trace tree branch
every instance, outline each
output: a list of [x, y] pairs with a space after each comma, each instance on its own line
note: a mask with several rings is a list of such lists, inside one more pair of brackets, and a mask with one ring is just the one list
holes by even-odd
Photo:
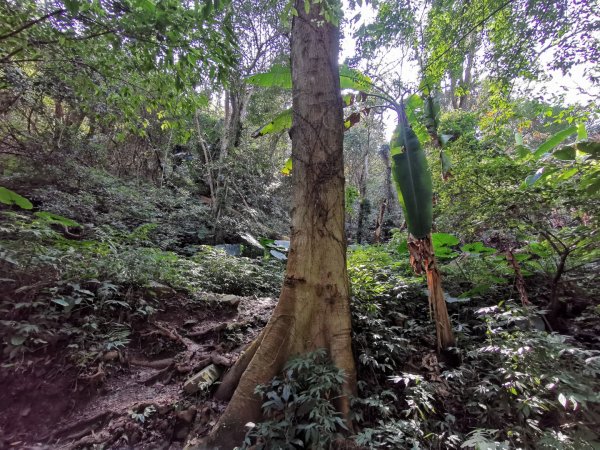
[[67, 11], [64, 9], [58, 9], [43, 16], [39, 18], [26, 23], [20, 27], [4, 35], [0, 36], [0, 41], [4, 40], [16, 35], [25, 30], [37, 24], [46, 20], [51, 17], [62, 14]]

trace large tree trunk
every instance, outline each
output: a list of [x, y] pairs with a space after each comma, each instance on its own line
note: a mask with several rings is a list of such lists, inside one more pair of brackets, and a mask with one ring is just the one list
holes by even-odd
[[286, 275], [279, 302], [258, 342], [249, 348], [250, 354], [240, 359], [240, 364], [247, 366], [228, 406], [207, 442], [210, 448], [230, 449], [242, 442], [245, 432], [244, 424], [261, 420], [261, 398], [253, 393], [256, 385], [266, 383], [281, 371], [289, 357], [321, 348], [327, 349], [335, 365], [345, 371], [346, 379], [337, 407], [346, 416], [349, 412], [349, 395], [355, 392], [355, 368], [351, 345], [351, 327], [346, 260], [346, 238], [344, 228], [343, 121], [338, 68], [339, 35], [337, 28], [325, 22], [319, 13], [320, 5], [312, 4], [309, 13], [305, 13], [304, 0], [296, 0], [295, 6], [300, 16], [294, 18], [292, 28], [293, 125], [290, 134], [292, 138], [293, 182], [294, 191], [293, 198], [291, 242]]

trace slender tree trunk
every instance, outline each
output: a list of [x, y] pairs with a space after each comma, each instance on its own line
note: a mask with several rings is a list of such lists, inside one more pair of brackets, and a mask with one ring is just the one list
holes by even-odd
[[515, 283], [523, 306], [531, 305], [531, 302], [529, 301], [525, 285], [525, 282], [521, 271], [520, 266], [511, 249], [506, 251], [506, 256], [507, 260], [511, 265], [515, 274], [516, 283]]
[[472, 74], [474, 66], [474, 60], [478, 42], [478, 35], [473, 35], [470, 40], [469, 50], [464, 65], [465, 65], [464, 70], [463, 78], [460, 84], [463, 91], [459, 99], [458, 109], [466, 110], [470, 104], [470, 101], [472, 97]]
[[366, 198], [367, 192], [367, 184], [369, 169], [369, 139], [368, 141], [366, 151], [363, 160], [363, 167], [359, 179], [359, 192], [361, 200], [359, 205], [359, 209], [356, 240], [358, 244], [361, 244], [364, 236], [365, 236], [365, 230], [369, 213], [370, 215], [370, 201]]
[[351, 345], [351, 329], [348, 282], [346, 268], [346, 238], [344, 228], [343, 122], [338, 69], [339, 34], [337, 28], [325, 22], [320, 14], [320, 5], [312, 3], [308, 15], [305, 11], [304, 0], [295, 0], [295, 6], [299, 15], [293, 19], [291, 52], [293, 89], [293, 124], [290, 134], [292, 138], [293, 182], [294, 187], [292, 217], [291, 243], [285, 279], [278, 305], [257, 343], [251, 346], [247, 357], [240, 358], [240, 364], [232, 369], [241, 372], [240, 366], [247, 365], [228, 406], [206, 443], [211, 448], [231, 449], [242, 442], [246, 423], [261, 420], [261, 398], [253, 393], [256, 385], [266, 383], [281, 371], [286, 361], [292, 356], [323, 348], [328, 351], [335, 365], [347, 374], [342, 393], [335, 406], [347, 417], [349, 412], [349, 395], [355, 392], [355, 368]]
[[565, 249], [560, 255], [560, 259], [554, 276], [552, 280], [549, 307], [548, 318], [551, 323], [556, 321], [565, 306], [560, 300], [559, 292], [560, 280], [565, 270], [567, 259], [570, 253], [570, 249]]
[[377, 218], [374, 236], [374, 243], [376, 244], [380, 242], [385, 214], [386, 209], [388, 201], [387, 199], [383, 199], [383, 201], [381, 202]]
[[390, 154], [390, 149], [389, 145], [382, 145], [379, 150], [379, 154], [385, 167], [384, 184], [385, 197], [380, 204], [374, 235], [374, 243], [379, 243], [383, 229], [383, 224], [385, 217], [386, 210], [391, 213], [394, 208], [395, 194], [392, 188], [392, 180]]
[[435, 258], [431, 234], [426, 237], [419, 240], [409, 235], [408, 244], [411, 264], [415, 273], [420, 274], [425, 270], [429, 294], [429, 304], [431, 313], [436, 326], [437, 346], [438, 352], [442, 350], [455, 345], [455, 341], [442, 287], [441, 278]]

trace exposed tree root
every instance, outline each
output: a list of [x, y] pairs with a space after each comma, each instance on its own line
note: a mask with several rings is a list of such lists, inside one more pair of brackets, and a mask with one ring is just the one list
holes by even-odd
[[187, 337], [192, 338], [196, 338], [203, 337], [211, 333], [216, 333], [222, 331], [226, 329], [228, 325], [227, 323], [221, 323], [202, 330], [200, 330], [193, 332], [187, 333]]
[[98, 386], [102, 384], [106, 381], [106, 373], [103, 367], [103, 363], [99, 363], [97, 370], [94, 374], [90, 375], [83, 375], [78, 377], [78, 381], [82, 381], [92, 386]]
[[174, 358], [168, 358], [160, 360], [150, 361], [143, 360], [132, 358], [127, 360], [130, 364], [136, 366], [152, 368], [157, 369], [164, 369], [174, 364]]
[[166, 325], [159, 322], [154, 322], [153, 325], [158, 329], [158, 333], [173, 340], [179, 342], [183, 345], [189, 350], [197, 346], [194, 342], [187, 338], [182, 337], [176, 330], [170, 329]]
[[264, 336], [264, 328], [254, 341], [251, 342], [247, 348], [241, 355], [233, 366], [225, 375], [214, 396], [217, 400], [224, 401], [229, 401], [238, 385], [240, 379], [256, 352]]
[[109, 420], [114, 416], [114, 411], [104, 411], [93, 416], [68, 425], [52, 433], [50, 437], [53, 440], [66, 436], [63, 440], [69, 440], [78, 439], [87, 434], [91, 433], [91, 431]]
[[168, 383], [172, 377], [174, 365], [173, 363], [158, 371], [143, 381], [143, 382], [147, 387], [153, 384], [157, 381], [163, 381], [164, 383]]

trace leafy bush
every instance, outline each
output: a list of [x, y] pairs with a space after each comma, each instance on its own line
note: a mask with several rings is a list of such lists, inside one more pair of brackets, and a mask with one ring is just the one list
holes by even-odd
[[192, 283], [205, 291], [238, 295], [277, 295], [283, 282], [283, 264], [275, 259], [256, 260], [243, 257], [228, 256], [225, 251], [206, 246], [201, 246], [199, 251], [190, 259], [195, 265], [190, 271]]
[[347, 264], [352, 296], [361, 301], [374, 305], [376, 300], [383, 300], [391, 297], [390, 293], [395, 285], [402, 282], [402, 275], [406, 274], [409, 269], [408, 260], [402, 260], [390, 253], [387, 246], [370, 246], [355, 246], [349, 251]]
[[281, 286], [283, 267], [277, 260], [263, 261], [233, 257], [209, 247], [203, 248], [191, 259], [153, 246], [151, 235], [156, 229], [156, 224], [143, 224], [130, 231], [118, 230], [110, 226], [87, 227], [78, 240], [65, 231], [71, 226], [81, 226], [70, 219], [50, 213], [20, 213], [5, 211], [0, 214], [0, 278], [9, 283], [0, 305], [2, 316], [0, 327], [4, 353], [13, 360], [23, 353], [50, 347], [49, 343], [68, 342], [71, 355], [77, 364], [87, 365], [99, 352], [124, 347], [129, 341], [130, 328], [126, 324], [139, 319], [145, 319], [161, 306], [161, 296], [176, 294], [175, 290], [191, 294], [200, 291], [207, 291], [241, 295], [275, 295]]
[[264, 401], [262, 408], [267, 420], [251, 426], [241, 449], [254, 449], [258, 450], [310, 448], [317, 450], [330, 448], [330, 444], [335, 437], [338, 427], [348, 430], [345, 423], [330, 401], [341, 392], [344, 374], [329, 361], [324, 350], [318, 350], [288, 361], [284, 369], [283, 376], [274, 378], [268, 385], [257, 386], [255, 392], [263, 397]]

